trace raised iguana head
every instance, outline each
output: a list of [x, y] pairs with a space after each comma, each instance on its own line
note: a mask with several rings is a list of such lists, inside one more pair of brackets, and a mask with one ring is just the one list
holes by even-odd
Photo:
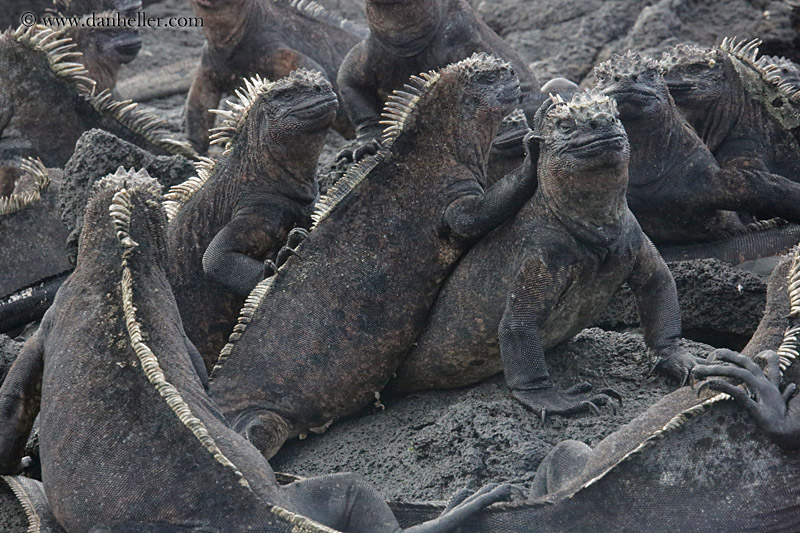
[[[382, 144], [392, 147], [392, 151], [417, 150], [426, 150], [425, 146], [432, 144], [452, 144], [452, 150], [446, 151], [464, 163], [477, 165], [481, 170], [485, 170], [486, 158], [502, 118], [510, 113], [516, 106], [520, 97], [519, 79], [510, 63], [484, 53], [477, 53], [468, 58], [440, 69], [412, 77], [402, 90], [395, 91], [389, 98], [384, 109], [381, 124], [385, 126]], [[454, 106], [461, 111], [455, 114], [452, 110]]]
[[638, 52], [629, 51], [622, 55], [615, 55], [595, 68], [594, 73], [597, 80], [597, 88], [604, 94], [615, 98], [621, 119], [624, 121], [649, 120], [666, 115], [673, 103], [663, 76], [663, 72], [657, 61], [641, 56]]
[[365, 8], [371, 35], [394, 55], [402, 57], [409, 57], [419, 54], [431, 41], [436, 35], [438, 29], [444, 17], [448, 0], [367, 0]]
[[336, 116], [338, 101], [331, 84], [320, 72], [301, 68], [274, 82], [268, 82], [258, 76], [245, 80], [245, 86], [236, 92], [240, 102], [228, 102], [230, 110], [214, 110], [225, 119], [221, 126], [212, 130], [211, 143], [224, 145], [226, 153], [237, 148], [243, 150], [257, 146], [287, 146], [287, 138], [306, 139], [309, 135], [318, 134], [324, 135]]
[[[759, 40], [746, 41], [725, 38], [719, 46], [710, 48], [687, 45], [678, 45], [667, 51], [660, 61], [669, 90], [681, 111], [711, 147], [715, 144], [713, 130], [722, 130], [721, 124], [728, 122], [720, 115], [737, 116], [744, 96], [760, 101], [764, 109], [786, 129], [790, 130], [800, 126], [800, 88], [782, 78], [781, 66], [758, 59]], [[715, 135], [723, 135], [725, 131], [717, 131]]]
[[628, 167], [630, 148], [626, 132], [618, 117], [617, 106], [613, 99], [595, 90], [591, 90], [575, 94], [568, 103], [559, 96], [553, 96], [537, 114], [534, 134], [539, 141], [538, 179], [541, 193], [553, 209], [558, 210], [560, 214], [578, 220], [598, 220], [613, 212], [615, 220], [624, 214], [626, 205], [624, 200], [628, 181]]

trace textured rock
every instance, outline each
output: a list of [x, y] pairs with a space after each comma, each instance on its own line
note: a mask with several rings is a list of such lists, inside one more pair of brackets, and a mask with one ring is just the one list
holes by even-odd
[[[719, 347], [742, 349], [758, 326], [764, 311], [766, 302], [766, 278], [731, 266], [713, 259], [699, 260], [673, 263], [669, 265], [675, 279], [682, 311], [683, 336]], [[620, 290], [602, 315], [595, 320], [595, 325], [606, 329], [624, 330], [640, 326], [631, 289], [626, 286]]]
[[[557, 385], [567, 386], [584, 379], [597, 387], [610, 386], [622, 393], [625, 405], [615, 414], [610, 407], [602, 408], [600, 416], [550, 417], [542, 428], [536, 416], [511, 398], [501, 376], [463, 390], [426, 392], [402, 398], [383, 398], [386, 410], [375, 409], [359, 417], [334, 424], [325, 435], [288, 443], [271, 462], [276, 470], [302, 476], [351, 471], [361, 473], [389, 499], [400, 501], [445, 499], [461, 487], [477, 488], [487, 482], [507, 481], [524, 485], [529, 484], [541, 459], [553, 445], [565, 439], [578, 439], [593, 445], [641, 412], [658, 398], [675, 387], [660, 378], [645, 377], [650, 365], [641, 336], [590, 329], [547, 354], [547, 364]], [[686, 344], [694, 354], [704, 357], [710, 348], [687, 340]]]
[[115, 172], [119, 167], [139, 169], [143, 168], [166, 188], [183, 181], [195, 173], [191, 161], [181, 156], [156, 156], [103, 130], [94, 129], [88, 131], [81, 136], [76, 144], [75, 152], [65, 166], [63, 182], [60, 192], [59, 201], [62, 221], [70, 232], [67, 244], [73, 254], [77, 254], [77, 244], [83, 221], [83, 212], [93, 184], [106, 175]]

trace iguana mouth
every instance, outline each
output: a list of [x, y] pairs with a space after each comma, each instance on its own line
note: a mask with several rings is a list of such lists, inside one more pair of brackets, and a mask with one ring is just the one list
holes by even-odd
[[585, 141], [578, 143], [576, 143], [569, 147], [569, 151], [574, 152], [591, 152], [599, 150], [613, 148], [620, 149], [624, 146], [625, 137], [620, 134], [613, 134], [599, 137], [592, 137]]
[[667, 86], [670, 92], [688, 92], [696, 89], [698, 87], [694, 84], [690, 83], [667, 83]]
[[510, 132], [495, 138], [493, 145], [494, 148], [504, 150], [514, 148], [521, 148], [521, 144], [528, 131], [528, 130], [521, 129], [518, 131]]
[[607, 91], [606, 94], [613, 97], [618, 101], [635, 102], [646, 102], [658, 98], [655, 92], [648, 90], [627, 88], [623, 89]]
[[138, 34], [134, 34], [119, 39], [119, 42], [113, 45], [115, 52], [122, 58], [122, 62], [125, 63], [132, 61], [138, 54], [142, 46], [142, 39]]
[[337, 106], [338, 101], [335, 95], [331, 95], [325, 97], [316, 99], [307, 105], [294, 109], [291, 114], [303, 118], [313, 118], [326, 113]]

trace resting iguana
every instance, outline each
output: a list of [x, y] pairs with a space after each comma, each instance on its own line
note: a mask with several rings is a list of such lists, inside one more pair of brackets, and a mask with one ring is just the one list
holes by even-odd
[[[336, 74], [346, 54], [366, 34], [366, 29], [339, 16], [311, 0], [230, 0], [222, 1], [192, 0], [191, 4], [195, 15], [202, 18], [206, 43], [190, 89], [185, 109], [186, 131], [190, 142], [198, 152], [204, 153], [208, 147], [208, 130], [214, 126], [214, 116], [208, 112], [218, 105], [223, 92], [230, 92], [242, 84], [244, 79], [259, 75], [269, 80], [274, 80], [288, 76], [291, 71], [301, 68], [319, 70], [335, 84]], [[353, 130], [342, 112], [334, 127], [345, 135]]]
[[584, 383], [563, 391], [553, 386], [545, 363], [544, 351], [578, 334], [608, 303], [622, 284], [627, 282], [635, 292], [646, 342], [657, 358], [657, 368], [666, 374], [684, 380], [695, 360], [679, 346], [680, 314], [674, 281], [666, 265], [627, 207], [625, 193], [628, 180], [629, 144], [613, 100], [594, 92], [579, 93], [568, 103], [557, 97], [547, 102], [537, 114], [534, 135], [528, 138], [529, 153], [538, 154], [538, 170], [530, 160], [527, 173], [538, 177], [539, 187], [535, 195], [517, 215], [479, 242], [462, 259], [441, 290], [414, 349], [398, 370], [392, 388], [405, 391], [465, 386], [503, 370], [514, 397], [529, 408], [541, 413], [568, 414], [595, 407], [594, 401], [604, 403], [609, 397]]
[[666, 52], [661, 61], [668, 87], [678, 107], [706, 144], [730, 180], [747, 183], [756, 180], [771, 184], [780, 184], [788, 179], [800, 183], [800, 88], [782, 80], [779, 65], [766, 65], [757, 59], [759, 40], [749, 42], [726, 39], [718, 46], [711, 49], [680, 44]]
[[[722, 250], [714, 251], [711, 246], [699, 246], [708, 252], [705, 257], [716, 257], [736, 262], [783, 253], [800, 239], [800, 232], [795, 225], [776, 230], [770, 225], [745, 226], [736, 211], [756, 214], [765, 218], [777, 216], [800, 221], [800, 185], [785, 179], [774, 180], [759, 173], [730, 174], [721, 169], [710, 151], [678, 111], [670, 95], [658, 62], [630, 51], [620, 56], [615, 56], [595, 69], [598, 89], [616, 99], [622, 120], [631, 142], [630, 182], [627, 195], [629, 204], [645, 232], [671, 260], [683, 257], [667, 246], [720, 241]], [[746, 234], [746, 239], [735, 239], [738, 234]]]
[[383, 150], [352, 167], [321, 200], [314, 213], [315, 226], [281, 268], [254, 289], [212, 374], [210, 394], [237, 431], [245, 435], [269, 458], [287, 439], [354, 412], [374, 400], [415, 341], [437, 292], [459, 257], [476, 240], [512, 215], [534, 191], [535, 178], [510, 176], [484, 192], [479, 182], [484, 179], [490, 146], [501, 119], [516, 107], [520, 84], [509, 63], [485, 54], [477, 54], [437, 71], [412, 77], [404, 89], [391, 97], [383, 114], [387, 125]]
[[[357, 475], [341, 474], [312, 478], [280, 487], [266, 459], [243, 438], [231, 430], [204, 389], [205, 369], [197, 351], [187, 339], [167, 280], [166, 217], [161, 205], [161, 187], [145, 173], [121, 170], [99, 182], [87, 208], [76, 270], [64, 284], [36, 333], [25, 345], [0, 388], [0, 473], [8, 475], [17, 469], [25, 442], [38, 412], [43, 484], [46, 500], [18, 478], [5, 478], [22, 500], [34, 528], [48, 502], [54, 518], [67, 531], [152, 532], [191, 531], [332, 532], [373, 533], [402, 531], [385, 501]], [[433, 521], [405, 530], [414, 533], [450, 531], [482, 507], [507, 497], [512, 489], [506, 486], [487, 486], [478, 496]]]
[[75, 50], [75, 44], [66, 35], [65, 30], [54, 30], [40, 26], [20, 27], [0, 33], [0, 145], [5, 157], [39, 156], [47, 166], [63, 166], [72, 154], [76, 141], [83, 132], [94, 127], [104, 129], [155, 153], [164, 154], [171, 153], [193, 157], [197, 154], [187, 145], [170, 139], [165, 130], [165, 125], [158, 117], [137, 109], [135, 103], [128, 101], [115, 101], [108, 91], [98, 91]]
[[[539, 468], [528, 503], [497, 504], [477, 514], [461, 532], [468, 533], [607, 531], [797, 531], [800, 526], [797, 486], [800, 481], [800, 396], [794, 395], [800, 379], [797, 366], [792, 364], [798, 353], [800, 302], [795, 288], [800, 282], [800, 258], [796, 255], [775, 270], [770, 282], [767, 310], [758, 332], [741, 355], [723, 349], [712, 353], [712, 358], [727, 364], [695, 365], [693, 372], [697, 378], [711, 377], [697, 388], [683, 387], [660, 400], [641, 415], [597, 444], [592, 451], [585, 444], [570, 440], [556, 446]], [[443, 507], [434, 505], [396, 504], [392, 506], [401, 524], [412, 524], [438, 514]], [[789, 385], [782, 391], [779, 384], [782, 368]], [[734, 383], [719, 381], [717, 377], [734, 377]], [[766, 364], [764, 373], [752, 360]], [[763, 350], [779, 347], [777, 353]], [[747, 389], [734, 386], [743, 382]]]
[[35, 292], [41, 282], [64, 273], [71, 269], [65, 242], [68, 232], [59, 219], [57, 200], [59, 184], [51, 182], [51, 176], [40, 160], [27, 159], [22, 161], [22, 171], [15, 183], [15, 191], [0, 199], [0, 274], [0, 332], [10, 331], [41, 315], [52, 300], [53, 292], [47, 293], [23, 306], [13, 303], [29, 297], [29, 293]]
[[293, 228], [310, 226], [313, 205], [318, 195], [316, 176], [317, 159], [337, 110], [337, 99], [329, 82], [318, 72], [301, 69], [271, 84], [257, 77], [247, 81], [238, 92], [241, 101], [231, 104], [230, 111], [221, 111], [226, 123], [213, 133], [214, 142], [225, 145], [225, 155], [218, 161], [206, 160], [198, 165], [198, 176], [172, 188], [165, 198], [170, 221], [168, 235], [171, 263], [168, 273], [188, 336], [195, 343], [210, 370], [223, 347], [249, 292], [271, 272], [269, 265]]
[[355, 127], [358, 141], [362, 144], [381, 139], [381, 110], [391, 92], [401, 88], [410, 75], [443, 67], [478, 52], [493, 54], [510, 62], [520, 78], [522, 94], [525, 99], [539, 93], [539, 82], [520, 56], [478, 17], [465, 0], [408, 0], [402, 1], [366, 0], [366, 12], [370, 33], [348, 53], [339, 71], [338, 80], [345, 111]]

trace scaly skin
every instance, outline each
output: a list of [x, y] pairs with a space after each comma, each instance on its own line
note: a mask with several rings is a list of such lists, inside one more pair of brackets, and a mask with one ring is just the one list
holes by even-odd
[[62, 167], [72, 154], [76, 142], [82, 133], [92, 128], [101, 128], [156, 154], [176, 154], [192, 156], [194, 150], [168, 139], [159, 118], [135, 110], [135, 104], [128, 102], [114, 102], [107, 93], [103, 93], [94, 88], [95, 82], [80, 62], [80, 55], [62, 30], [56, 31], [39, 26], [28, 28], [22, 27], [0, 34], [0, 143], [5, 157], [40, 157], [47, 166]]
[[[207, 42], [203, 48], [201, 61], [191, 86], [185, 108], [187, 138], [198, 152], [205, 153], [208, 148], [208, 130], [213, 127], [214, 119], [209, 110], [217, 107], [223, 93], [231, 91], [242, 84], [244, 79], [259, 75], [269, 80], [274, 80], [288, 76], [290, 72], [302, 68], [318, 70], [327, 76], [334, 85], [339, 67], [348, 51], [364, 37], [365, 29], [324, 10], [313, 2], [304, 2], [305, 6], [295, 7], [296, 0], [191, 0], [194, 14], [204, 20], [203, 29]], [[336, 129], [347, 136], [353, 131], [342, 112], [336, 124]]]
[[592, 392], [586, 383], [562, 392], [551, 384], [544, 359], [544, 351], [574, 336], [590, 323], [625, 282], [634, 290], [647, 344], [659, 360], [658, 369], [683, 381], [695, 360], [679, 347], [680, 316], [675, 285], [669, 270], [628, 209], [625, 198], [628, 175], [629, 145], [613, 101], [597, 93], [578, 93], [569, 104], [560, 99], [548, 102], [538, 113], [535, 134], [541, 144], [528, 150], [539, 155], [537, 172], [528, 164], [527, 174], [538, 175], [539, 190], [517, 215], [481, 241], [461, 260], [440, 293], [415, 348], [398, 370], [392, 387], [404, 391], [465, 386], [503, 370], [515, 397], [530, 409], [542, 414], [572, 414], [606, 402], [608, 396]]
[[[720, 258], [744, 256], [744, 260], [783, 253], [797, 241], [797, 232], [794, 226], [787, 227], [776, 241], [772, 232], [759, 243], [757, 226], [753, 245], [730, 239], [731, 235], [750, 231], [735, 212], [752, 213], [764, 218], [781, 217], [796, 221], [800, 215], [800, 186], [788, 180], [755, 173], [731, 174], [720, 168], [712, 153], [683, 117], [672, 100], [659, 63], [633, 52], [616, 56], [594, 69], [599, 89], [617, 100], [621, 118], [631, 142], [630, 184], [628, 190], [628, 202], [645, 232], [660, 247], [708, 242], [717, 246], [722, 241], [731, 240], [723, 252], [713, 255]], [[739, 255], [737, 246], [744, 248], [744, 253]]]
[[513, 109], [519, 97], [518, 80], [509, 64], [491, 56], [478, 54], [438, 71], [416, 77], [386, 105], [385, 115], [390, 122], [382, 151], [348, 171], [317, 209], [316, 226], [275, 276], [258, 285], [212, 375], [211, 394], [236, 429], [247, 437], [269, 458], [287, 439], [356, 411], [373, 401], [414, 343], [439, 288], [460, 256], [479, 238], [513, 214], [535, 190], [535, 177], [503, 179], [485, 192], [481, 186], [492, 141], [501, 119]]
[[124, 16], [134, 16], [142, 7], [141, 0], [55, 0], [54, 5], [59, 14], [55, 16], [68, 17], [82, 17], [81, 24], [66, 28], [66, 36], [72, 38], [77, 45], [77, 50], [83, 54], [81, 59], [89, 73], [90, 77], [97, 82], [97, 91], [114, 89], [117, 81], [120, 66], [135, 60], [143, 44], [137, 28], [94, 27], [86, 23], [86, 17], [91, 14], [97, 17], [116, 16], [117, 12]]
[[[800, 529], [800, 507], [797, 502], [800, 473], [800, 400], [793, 395], [799, 378], [797, 365], [790, 366], [797, 352], [798, 314], [800, 302], [794, 295], [790, 305], [787, 289], [800, 281], [797, 256], [784, 261], [774, 272], [769, 283], [767, 311], [758, 332], [741, 355], [725, 350], [716, 351], [708, 363], [727, 363], [694, 366], [696, 378], [734, 377], [734, 382], [710, 381], [694, 390], [687, 386], [669, 394], [628, 424], [601, 441], [593, 450], [581, 442], [566, 441], [556, 446], [537, 473], [530, 501], [523, 504], [499, 504], [483, 511], [470, 521], [469, 533], [601, 531], [771, 531], [792, 532]], [[419, 520], [428, 515], [418, 507], [399, 504], [394, 509], [401, 522]], [[788, 366], [785, 376], [786, 388], [779, 387], [779, 365]], [[734, 394], [735, 403], [717, 396], [717, 389]], [[752, 362], [757, 353], [767, 369], [763, 370]], [[433, 517], [442, 507], [432, 506], [426, 509]], [[745, 382], [754, 399], [745, 390], [732, 385]], [[777, 354], [769, 350], [781, 347]]]
[[[205, 371], [199, 355], [185, 335], [167, 279], [166, 218], [160, 203], [161, 187], [144, 173], [120, 171], [99, 182], [87, 208], [76, 270], [64, 284], [36, 334], [26, 343], [0, 389], [0, 474], [16, 472], [28, 434], [38, 413], [43, 482], [47, 499], [27, 497], [27, 512], [41, 514], [47, 510], [30, 506], [49, 503], [54, 518], [69, 533], [93, 531], [213, 531], [314, 532], [393, 533], [402, 531], [385, 501], [356, 475], [343, 474], [307, 479], [280, 488], [268, 463], [246, 440], [231, 430], [205, 390]], [[476, 498], [432, 521], [406, 530], [415, 533], [443, 533], [451, 530], [483, 507], [510, 496], [511, 486], [487, 486]], [[5, 478], [19, 491], [19, 478]]]
[[[519, 76], [523, 98], [538, 94], [540, 84], [519, 55], [478, 17], [464, 0], [403, 0], [399, 1], [367, 0], [366, 11], [370, 34], [349, 52], [341, 67], [338, 80], [345, 111], [354, 125], [359, 143], [364, 144], [381, 138], [382, 127], [379, 123], [382, 107], [393, 90], [401, 89], [410, 75], [443, 67], [478, 52], [493, 54], [510, 62]], [[541, 101], [539, 96], [533, 109], [526, 109], [531, 115]]]
[[[16, 190], [7, 196], [0, 197], [0, 239], [4, 243], [0, 248], [0, 291], [0, 302], [10, 294], [37, 283], [49, 277], [63, 273], [71, 268], [65, 245], [67, 231], [60, 222], [57, 201], [59, 183], [52, 183], [47, 171], [40, 162], [31, 160], [24, 163], [24, 170], [16, 181]], [[0, 331], [8, 331], [8, 325], [0, 319]], [[36, 183], [27, 183], [35, 179]]]
[[[666, 71], [665, 78], [677, 106], [711, 150], [721, 167], [731, 176], [730, 180], [742, 180], [751, 174], [762, 175], [762, 180], [800, 182], [800, 96], [797, 88], [788, 83], [781, 89], [772, 78], [781, 76], [779, 64], [773, 71], [757, 61], [759, 40], [747, 44], [726, 40], [723, 44], [713, 49], [679, 45], [664, 54], [661, 64]], [[793, 211], [794, 218], [780, 215], [797, 222], [797, 213]]]
[[171, 265], [168, 273], [187, 333], [197, 347], [210, 371], [227, 338], [247, 295], [272, 270], [265, 271], [265, 261], [275, 261], [278, 250], [294, 227], [310, 227], [313, 204], [318, 195], [316, 164], [329, 128], [336, 115], [337, 99], [329, 83], [320, 73], [303, 69], [272, 84], [254, 78], [240, 90], [246, 99], [240, 104], [247, 108], [228, 112], [231, 131], [221, 130], [222, 134], [231, 136], [224, 156], [218, 161], [205, 164], [200, 175], [207, 179], [199, 190], [184, 201], [182, 190], [198, 178], [173, 188], [167, 198], [178, 198], [168, 230]]

